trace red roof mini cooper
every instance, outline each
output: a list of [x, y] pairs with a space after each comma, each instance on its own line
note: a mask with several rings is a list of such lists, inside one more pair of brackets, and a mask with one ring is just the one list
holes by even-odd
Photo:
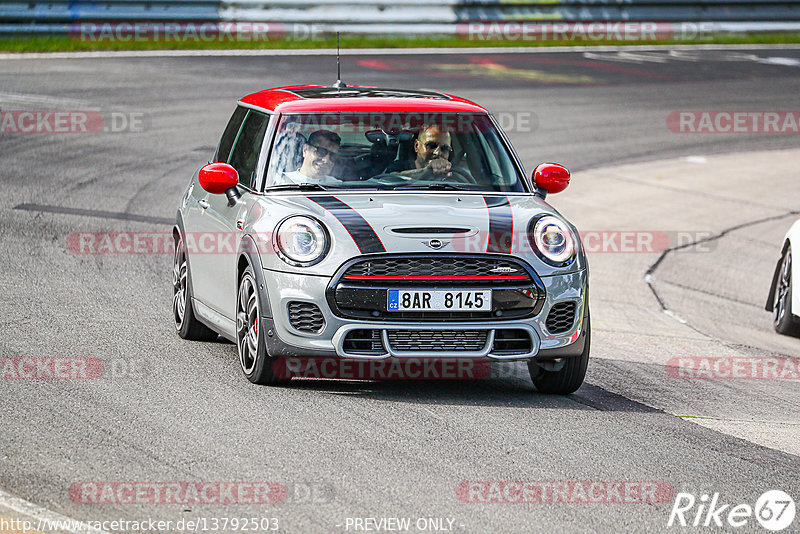
[[258, 92], [241, 99], [224, 131], [214, 159], [193, 177], [180, 201], [174, 233], [174, 321], [180, 337], [196, 340], [224, 337], [236, 343], [242, 370], [251, 382], [265, 384], [287, 380], [280, 364], [292, 357], [356, 360], [462, 359], [526, 361], [535, 387], [541, 392], [565, 394], [575, 391], [584, 380], [590, 349], [587, 264], [577, 230], [544, 200], [568, 186], [570, 174], [562, 165], [539, 164], [528, 181], [522, 164], [495, 120], [485, 109], [465, 99], [436, 92], [360, 87], [290, 86]]

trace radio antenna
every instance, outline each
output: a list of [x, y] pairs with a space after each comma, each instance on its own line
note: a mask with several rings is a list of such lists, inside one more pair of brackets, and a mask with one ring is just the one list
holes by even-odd
[[333, 87], [338, 90], [342, 88], [346, 88], [348, 86], [341, 81], [340, 56], [340, 35], [338, 31], [337, 34], [337, 80]]

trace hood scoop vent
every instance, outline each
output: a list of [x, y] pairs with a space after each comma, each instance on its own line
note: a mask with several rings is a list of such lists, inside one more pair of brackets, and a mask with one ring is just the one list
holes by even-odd
[[440, 234], [455, 235], [466, 234], [472, 232], [473, 228], [445, 227], [397, 227], [389, 229], [392, 233], [404, 235], [414, 235], [412, 236], [423, 235]]

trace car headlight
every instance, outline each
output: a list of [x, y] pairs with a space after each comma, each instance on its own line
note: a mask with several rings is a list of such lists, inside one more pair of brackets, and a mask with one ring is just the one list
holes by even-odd
[[328, 238], [326, 230], [321, 223], [310, 217], [304, 216], [292, 216], [282, 221], [275, 230], [275, 247], [281, 259], [293, 266], [308, 266], [316, 264], [323, 259], [328, 249]]
[[547, 215], [532, 221], [529, 231], [529, 236], [534, 249], [541, 258], [552, 265], [561, 266], [571, 261], [575, 255], [575, 241], [571, 232], [566, 224], [555, 216]]

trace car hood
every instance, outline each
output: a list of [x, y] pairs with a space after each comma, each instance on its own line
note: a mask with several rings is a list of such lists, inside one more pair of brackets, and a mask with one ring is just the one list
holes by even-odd
[[[585, 259], [582, 254], [566, 268], [557, 268], [544, 263], [531, 249], [527, 229], [532, 218], [545, 214], [552, 214], [566, 221], [555, 209], [543, 200], [532, 195], [476, 194], [472, 193], [362, 192], [342, 194], [270, 195], [259, 200], [270, 221], [261, 220], [259, 232], [271, 232], [280, 219], [293, 215], [311, 215], [320, 220], [329, 230], [332, 240], [331, 250], [325, 260], [310, 268], [292, 268], [271, 254], [271, 258], [261, 258], [265, 267], [331, 276], [341, 264], [359, 255], [379, 253], [484, 253], [511, 254], [527, 261], [542, 276], [572, 272], [585, 268]], [[577, 230], [569, 224], [575, 237], [579, 239]]]

